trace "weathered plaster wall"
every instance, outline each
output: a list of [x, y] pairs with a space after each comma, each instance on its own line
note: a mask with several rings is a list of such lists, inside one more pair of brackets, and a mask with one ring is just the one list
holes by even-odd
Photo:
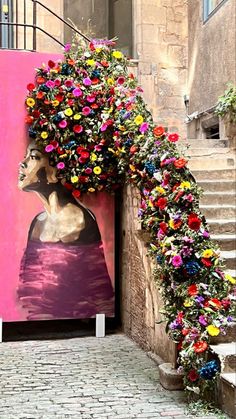
[[201, 112], [215, 105], [217, 101], [218, 96], [224, 93], [227, 82], [231, 82], [236, 83], [236, 0], [226, 0], [216, 12], [204, 23], [203, 20], [203, 0], [189, 0], [188, 22], [189, 34], [189, 42], [188, 46], [189, 52], [189, 65], [188, 90], [190, 97], [190, 106], [189, 113], [197, 111]]

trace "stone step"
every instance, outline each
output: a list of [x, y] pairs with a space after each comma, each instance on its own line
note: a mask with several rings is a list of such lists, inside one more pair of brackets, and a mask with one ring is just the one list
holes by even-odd
[[[210, 170], [193, 170], [193, 175], [197, 181], [202, 180], [222, 180], [224, 179], [233, 181], [235, 182], [236, 177], [236, 173], [235, 169], [230, 168], [232, 169], [227, 168], [229, 169], [222, 169], [216, 170], [218, 169]], [[235, 184], [234, 182], [234, 186], [235, 188]]]
[[191, 171], [198, 170], [208, 170], [209, 166], [213, 170], [226, 170], [230, 168], [235, 168], [235, 162], [234, 158], [221, 156], [217, 157], [202, 156], [200, 157], [193, 157], [189, 160], [188, 165]]
[[212, 240], [217, 242], [218, 243], [221, 250], [232, 250], [236, 249], [236, 238], [235, 234], [212, 234], [211, 237]]
[[200, 205], [200, 207], [202, 214], [207, 218], [205, 219], [212, 218], [222, 218], [227, 219], [234, 218], [235, 220], [236, 213], [236, 209], [234, 205], [229, 205], [225, 204], [223, 205]]
[[216, 354], [221, 364], [221, 371], [222, 373], [229, 372], [235, 372], [236, 370], [236, 342], [232, 342], [228, 343], [222, 343], [214, 345], [210, 344], [211, 351], [215, 354]]
[[218, 219], [208, 218], [207, 221], [209, 228], [210, 232], [213, 234], [218, 234], [235, 233], [235, 218], [229, 219]]
[[[230, 180], [226, 179], [217, 179], [215, 180], [203, 178], [203, 180], [197, 180], [199, 186], [201, 186], [204, 191], [209, 192], [217, 192], [224, 191], [234, 192], [235, 190], [235, 181], [234, 179]], [[194, 177], [195, 176], [195, 172], [193, 172]]]
[[191, 147], [187, 149], [185, 153], [187, 156], [196, 157], [202, 157], [209, 156], [213, 158], [216, 156], [223, 156], [229, 158], [233, 158], [233, 160], [235, 156], [232, 153], [231, 149], [230, 149], [226, 147], [225, 148], [219, 147], [209, 148]]
[[191, 148], [203, 148], [201, 149], [210, 148], [228, 148], [229, 146], [229, 141], [226, 139], [222, 140], [218, 139], [180, 139], [181, 140], [177, 143], [180, 145], [189, 146], [189, 150]]
[[234, 192], [235, 191], [230, 191], [224, 192], [226, 191], [216, 192], [217, 191], [211, 192], [207, 191], [208, 192], [205, 192], [200, 201], [202, 205], [217, 205], [224, 204], [231, 205], [235, 205], [236, 201], [236, 196]]
[[[215, 337], [211, 337], [211, 340], [210, 338], [211, 345], [216, 345], [221, 344], [232, 343], [232, 342], [236, 344], [236, 321], [234, 320], [228, 327], [226, 331], [226, 335], [220, 334], [219, 335]], [[235, 354], [236, 356], [236, 353]]]
[[235, 404], [236, 398], [236, 376], [235, 372], [230, 372], [226, 373], [222, 373], [220, 376], [218, 383], [218, 401], [220, 406], [222, 410], [232, 418], [236, 418], [236, 402]]
[[232, 250], [228, 251], [222, 251], [221, 254], [221, 258], [224, 259], [224, 262], [226, 266], [226, 269], [231, 269], [231, 270], [235, 269], [236, 263], [236, 252], [235, 250]]

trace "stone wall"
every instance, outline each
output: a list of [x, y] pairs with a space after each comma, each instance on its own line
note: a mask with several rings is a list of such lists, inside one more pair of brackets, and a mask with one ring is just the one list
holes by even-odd
[[122, 238], [121, 269], [121, 318], [124, 332], [140, 344], [145, 350], [154, 352], [166, 361], [174, 363], [175, 357], [175, 345], [170, 341], [165, 332], [165, 323], [157, 323], [164, 318], [160, 312], [162, 305], [161, 297], [152, 276], [152, 270], [154, 265], [147, 253], [147, 249], [145, 245], [145, 232], [141, 230], [140, 223], [137, 216], [139, 204], [139, 192], [133, 187], [128, 186], [124, 190], [123, 198], [122, 223], [121, 222]]
[[183, 97], [187, 89], [187, 0], [135, 0], [133, 3], [133, 32], [135, 56], [138, 60], [138, 73], [139, 81], [144, 90], [144, 97], [153, 115], [154, 119], [158, 124], [162, 124], [169, 127], [170, 130], [179, 131], [181, 135], [185, 137], [186, 131], [184, 123], [185, 113], [184, 101]]
[[189, 36], [189, 65], [188, 92], [190, 96], [190, 106], [189, 113], [196, 112], [201, 112], [215, 105], [219, 95], [223, 94], [226, 87], [227, 82], [231, 82], [236, 83], [236, 5], [235, 0], [230, 0], [224, 1], [217, 11], [205, 22], [203, 22], [203, 0], [189, 0], [189, 12], [188, 16]]

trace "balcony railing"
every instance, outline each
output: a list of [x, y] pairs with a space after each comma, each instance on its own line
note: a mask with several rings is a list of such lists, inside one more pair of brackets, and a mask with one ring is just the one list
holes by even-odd
[[33, 51], [37, 51], [37, 36], [38, 32], [42, 33], [59, 45], [64, 46], [63, 42], [54, 35], [40, 25], [38, 23], [39, 8], [41, 7], [50, 16], [56, 18], [56, 24], [63, 24], [73, 32], [85, 40], [89, 42], [89, 38], [40, 1], [36, 0], [0, 0], [0, 8], [1, 12], [0, 21], [0, 48], [13, 49], [20, 49]]

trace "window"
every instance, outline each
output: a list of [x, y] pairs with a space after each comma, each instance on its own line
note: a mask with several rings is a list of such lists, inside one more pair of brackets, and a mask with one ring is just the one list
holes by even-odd
[[[132, 57], [132, 0], [64, 0], [64, 17], [67, 21], [68, 17], [76, 26], [79, 30], [91, 38], [106, 38], [111, 39], [118, 36], [117, 47], [127, 55]], [[71, 41], [71, 32], [65, 28], [65, 43]]]
[[218, 9], [218, 6], [226, 0], [204, 0], [204, 21], [208, 19], [208, 18], [212, 13]]
[[13, 9], [12, 0], [0, 0], [0, 21], [3, 22], [0, 26], [0, 48], [13, 48], [13, 30], [12, 26], [7, 24], [13, 22]]

